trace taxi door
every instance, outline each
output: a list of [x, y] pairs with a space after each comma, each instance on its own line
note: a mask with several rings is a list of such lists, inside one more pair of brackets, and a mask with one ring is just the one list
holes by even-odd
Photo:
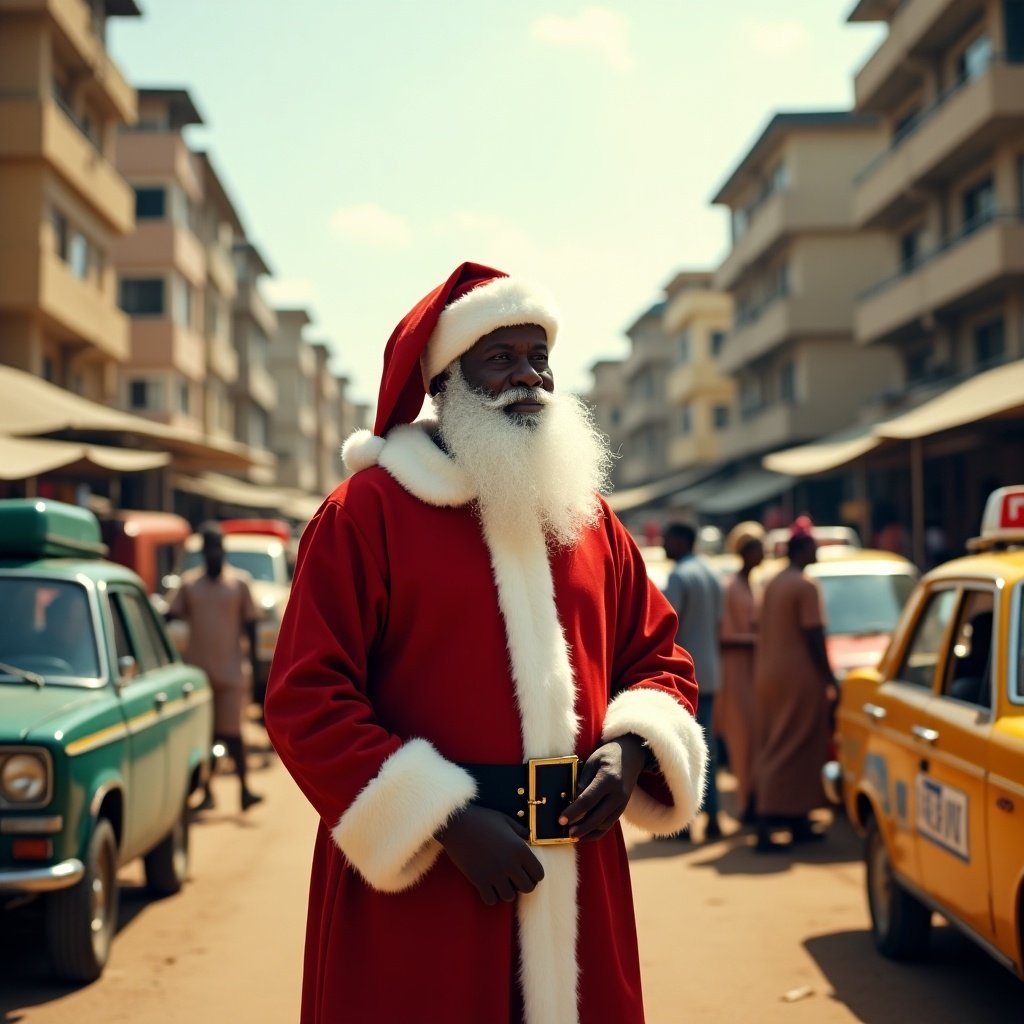
[[986, 841], [987, 824], [986, 779], [993, 722], [992, 640], [998, 595], [993, 584], [964, 582], [934, 702], [929, 703], [927, 721], [918, 734], [923, 746], [915, 782], [915, 826], [923, 883], [927, 892], [976, 933], [990, 941], [994, 936], [989, 893], [989, 845]]
[[915, 786], [922, 750], [919, 733], [928, 719], [928, 707], [934, 699], [935, 683], [943, 662], [942, 657], [958, 596], [957, 587], [937, 583], [924, 596], [904, 650], [900, 654], [896, 669], [875, 689], [866, 694], [861, 711], [869, 720], [863, 773], [882, 797], [880, 825], [894, 870], [910, 882], [920, 885], [921, 875], [914, 824]]

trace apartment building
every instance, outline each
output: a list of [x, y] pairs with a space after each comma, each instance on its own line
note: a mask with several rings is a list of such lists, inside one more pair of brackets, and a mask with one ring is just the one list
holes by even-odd
[[314, 437], [315, 459], [315, 482], [312, 489], [316, 494], [325, 495], [331, 492], [343, 476], [340, 454], [341, 434], [341, 392], [338, 379], [330, 370], [331, 351], [325, 343], [317, 342], [311, 345], [315, 359], [314, 383], [315, 432]]
[[666, 287], [667, 300], [663, 316], [663, 331], [674, 339], [675, 358], [666, 383], [671, 428], [667, 456], [667, 469], [672, 472], [715, 464], [722, 458], [721, 436], [731, 428], [736, 416], [736, 383], [719, 368], [719, 359], [732, 323], [732, 300], [729, 294], [714, 288], [712, 273], [688, 271], [677, 274]]
[[272, 414], [271, 433], [273, 449], [277, 457], [277, 482], [280, 486], [293, 488], [309, 493], [315, 493], [318, 485], [317, 434], [317, 358], [314, 348], [303, 336], [304, 329], [311, 321], [307, 310], [297, 309], [277, 309], [278, 330], [270, 339], [268, 367], [277, 384], [277, 402]]
[[939, 518], [954, 547], [976, 532], [985, 497], [994, 486], [1019, 479], [1024, 391], [1024, 6], [1023, 0], [905, 0], [900, 4], [861, 0], [849, 15], [851, 22], [885, 22], [887, 36], [855, 76], [856, 111], [877, 117], [885, 130], [882, 152], [856, 169], [853, 198], [854, 221], [860, 230], [880, 232], [886, 242], [872, 281], [856, 302], [854, 335], [866, 352], [887, 345], [898, 352], [899, 377], [871, 411], [878, 420], [871, 449], [862, 465], [865, 498], [874, 507], [884, 505], [912, 530], [915, 556], [924, 559], [923, 537], [928, 520]]
[[671, 425], [666, 386], [669, 371], [675, 359], [674, 340], [665, 332], [663, 320], [666, 304], [662, 300], [647, 309], [625, 332], [630, 341], [630, 353], [621, 365], [622, 380], [626, 398], [621, 421], [622, 457], [618, 466], [618, 479], [622, 486], [637, 485], [664, 475], [667, 469], [670, 429]]
[[203, 160], [190, 150], [182, 134], [186, 126], [203, 122], [188, 92], [183, 89], [140, 89], [138, 123], [117, 135], [116, 165], [134, 190], [136, 230], [117, 244], [112, 255], [118, 271], [120, 308], [131, 317], [130, 351], [122, 370], [121, 405], [131, 412], [200, 434], [206, 427], [205, 381], [209, 366], [203, 314], [208, 268], [204, 203], [208, 169]]
[[733, 246], [714, 276], [715, 287], [732, 295], [735, 321], [719, 353], [719, 370], [735, 377], [739, 415], [720, 436], [721, 459], [736, 462], [835, 431], [855, 421], [867, 398], [886, 389], [899, 373], [895, 354], [884, 343], [866, 350], [853, 340], [855, 298], [873, 281], [889, 247], [883, 233], [862, 228], [854, 222], [851, 168], [867, 164], [883, 146], [883, 129], [874, 115], [839, 111], [776, 114], [712, 200], [729, 208]]
[[[261, 294], [260, 281], [272, 272], [257, 247], [246, 239], [236, 240], [233, 248], [236, 288], [232, 311], [232, 338], [238, 361], [238, 373], [233, 386], [234, 434], [236, 440], [254, 450], [270, 454], [272, 450], [272, 419], [277, 402], [278, 386], [270, 369], [270, 340], [278, 333], [277, 315]], [[253, 483], [268, 484], [274, 480], [273, 464], [253, 466], [247, 476]]]
[[878, 117], [886, 133], [881, 154], [857, 168], [854, 190], [854, 219], [860, 230], [882, 232], [886, 243], [873, 278], [856, 307], [856, 338], [868, 351], [885, 343], [899, 350], [900, 375], [884, 410], [890, 412], [911, 405], [952, 381], [1024, 355], [1024, 2], [1017, 0], [912, 0], [899, 4], [861, 1], [850, 14], [849, 21], [885, 21], [888, 36], [855, 77], [856, 110]]
[[[611, 450], [618, 455], [623, 451], [622, 425], [627, 399], [622, 360], [602, 359], [592, 364], [589, 369], [592, 380], [591, 386], [582, 397], [593, 411], [595, 423], [608, 438]], [[611, 484], [616, 487], [620, 482], [621, 459], [616, 458], [611, 470]]]
[[116, 129], [136, 120], [137, 96], [104, 48], [107, 18], [140, 15], [132, 0], [0, 0], [0, 363], [19, 369], [100, 403], [112, 404], [116, 396], [117, 369], [130, 355], [129, 319], [118, 308], [112, 252], [118, 239], [132, 230], [134, 196], [115, 165]]

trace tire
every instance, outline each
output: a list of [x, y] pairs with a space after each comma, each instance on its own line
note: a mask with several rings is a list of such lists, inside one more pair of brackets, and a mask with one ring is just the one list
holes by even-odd
[[182, 801], [180, 814], [168, 835], [152, 850], [144, 858], [144, 868], [147, 887], [152, 894], [159, 896], [168, 896], [177, 894], [185, 883], [189, 868], [189, 814], [187, 801]]
[[932, 911], [903, 888], [894, 878], [887, 848], [876, 819], [872, 817], [869, 821], [865, 846], [867, 896], [871, 919], [873, 939], [877, 949], [885, 956], [897, 960], [915, 958], [927, 948], [931, 928]]
[[88, 843], [84, 876], [75, 886], [49, 894], [47, 898], [46, 920], [50, 957], [55, 970], [61, 977], [78, 982], [91, 982], [99, 977], [108, 961], [113, 937], [116, 931], [119, 890], [117, 876], [118, 852], [114, 829], [106, 818], [99, 818]]

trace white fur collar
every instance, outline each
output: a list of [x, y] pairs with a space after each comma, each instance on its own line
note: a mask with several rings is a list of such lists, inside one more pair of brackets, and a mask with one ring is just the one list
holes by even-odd
[[476, 491], [466, 475], [430, 436], [438, 428], [434, 420], [422, 420], [411, 424], [400, 425], [392, 429], [385, 438], [376, 437], [366, 430], [355, 431], [343, 444], [342, 455], [346, 466], [352, 473], [378, 464], [409, 492], [425, 503], [441, 507], [457, 507], [467, 504], [476, 497]]

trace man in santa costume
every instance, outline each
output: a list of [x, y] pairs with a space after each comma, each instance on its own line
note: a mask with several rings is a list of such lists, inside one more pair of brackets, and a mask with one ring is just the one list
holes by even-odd
[[[675, 644], [676, 615], [647, 577], [642, 556], [598, 493], [610, 460], [605, 443], [576, 399], [556, 397], [548, 357], [556, 342], [557, 316], [545, 297], [499, 271], [467, 262], [412, 309], [387, 343], [374, 433], [358, 432], [343, 447], [350, 476], [330, 495], [304, 532], [266, 699], [266, 724], [281, 758], [319, 814], [308, 917], [302, 1009], [303, 1024], [444, 1022], [448, 1024], [639, 1024], [643, 1014], [635, 924], [621, 815], [654, 834], [672, 834], [687, 826], [700, 807], [707, 749], [694, 715], [698, 693], [690, 657]], [[415, 421], [427, 392], [433, 395], [438, 420]]]

